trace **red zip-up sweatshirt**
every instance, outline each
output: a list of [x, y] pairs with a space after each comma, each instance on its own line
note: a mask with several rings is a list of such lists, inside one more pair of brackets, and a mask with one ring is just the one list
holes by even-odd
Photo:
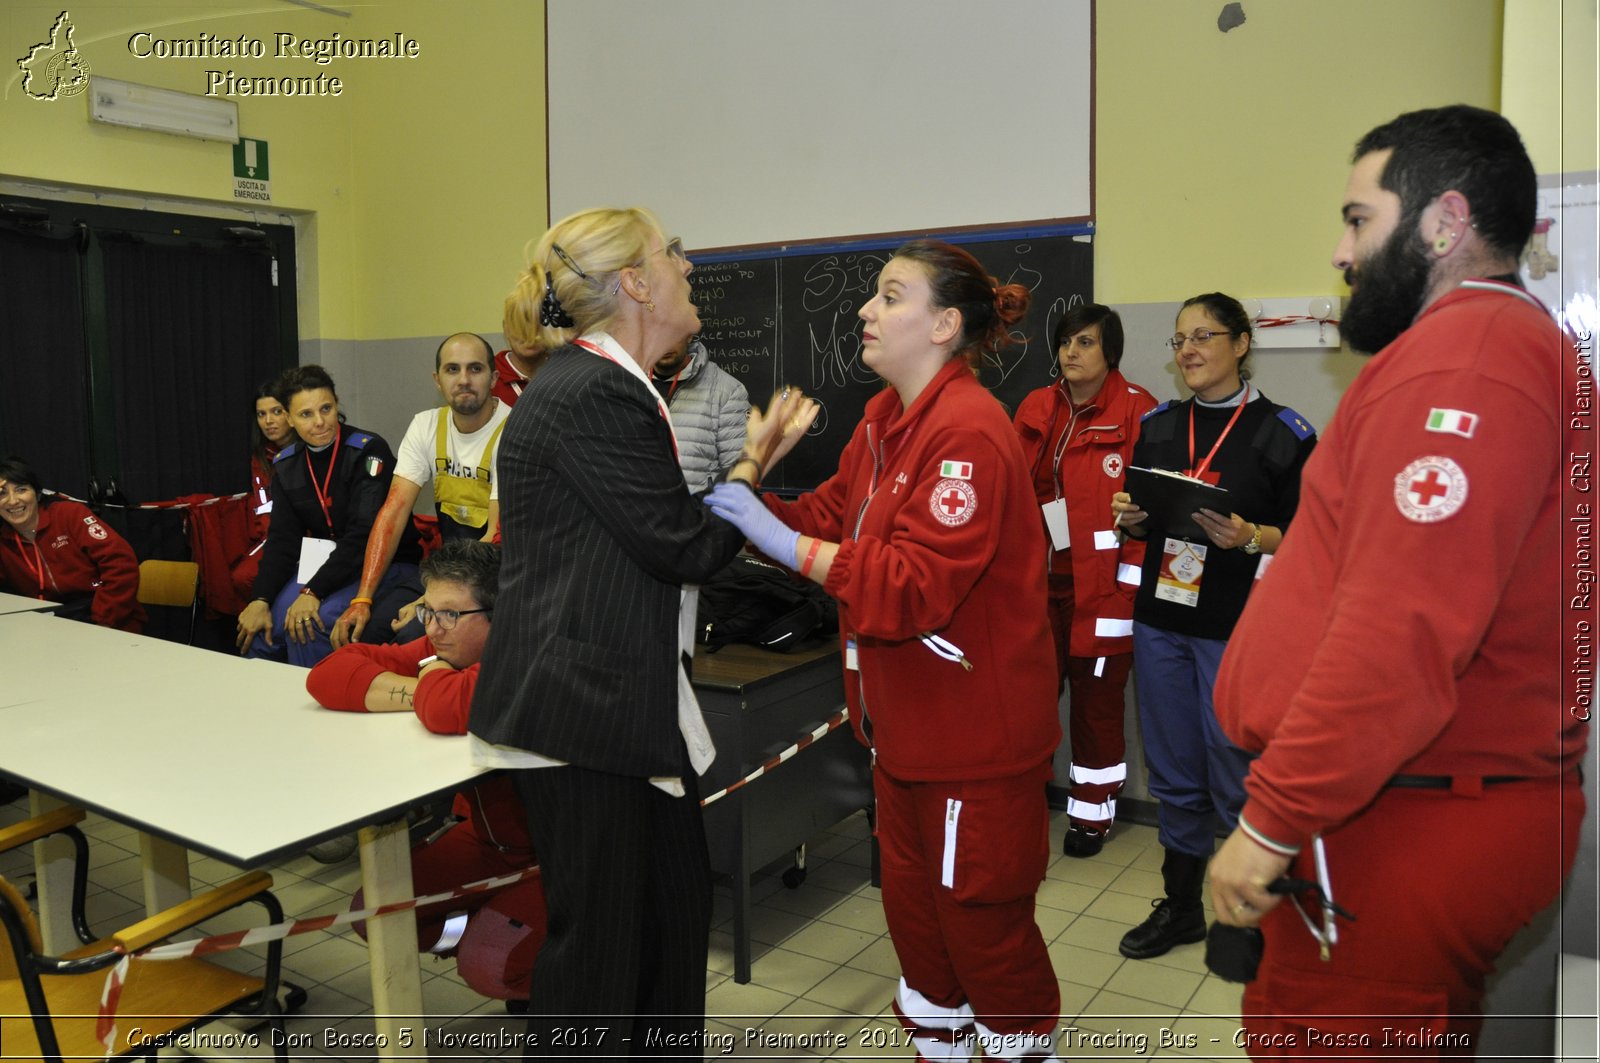
[[1050, 759], [1059, 741], [1056, 662], [1046, 609], [1045, 540], [1025, 457], [1004, 409], [958, 358], [933, 379], [907, 411], [891, 388], [874, 397], [841, 457], [839, 472], [811, 494], [789, 503], [767, 496], [766, 503], [782, 520], [803, 533], [841, 544], [823, 588], [840, 602], [841, 640], [854, 646], [859, 669], [847, 672], [845, 687], [853, 724], [890, 774], [906, 782], [994, 778], [1019, 773]]
[[92, 595], [91, 618], [95, 624], [139, 633], [147, 616], [137, 600], [139, 577], [138, 561], [129, 543], [104, 523], [87, 507], [71, 500], [57, 499], [47, 504], [41, 502], [34, 541], [27, 541], [8, 525], [0, 524], [0, 578], [14, 593], [62, 603], [73, 596]]

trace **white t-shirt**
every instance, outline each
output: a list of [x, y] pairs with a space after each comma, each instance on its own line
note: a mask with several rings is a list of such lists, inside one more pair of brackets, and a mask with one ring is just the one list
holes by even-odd
[[[438, 418], [444, 407], [435, 407], [415, 415], [400, 444], [395, 473], [420, 487], [431, 485], [435, 472]], [[451, 417], [448, 427], [446, 452], [451, 474], [469, 479], [474, 477], [490, 438], [510, 413], [511, 407], [494, 399], [497, 408], [484, 426], [472, 433], [459, 433]], [[498, 501], [498, 478], [495, 471], [498, 448], [490, 463], [490, 500]]]

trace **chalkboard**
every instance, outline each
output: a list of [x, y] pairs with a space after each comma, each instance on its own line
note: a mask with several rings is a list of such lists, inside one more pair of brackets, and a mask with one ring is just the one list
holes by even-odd
[[[891, 244], [809, 248], [794, 254], [761, 250], [704, 256], [691, 253], [693, 296], [701, 315], [701, 337], [712, 359], [746, 385], [752, 402], [763, 406], [778, 384], [798, 385], [824, 408], [809, 438], [800, 443], [764, 486], [779, 489], [812, 489], [836, 471], [839, 456], [863, 414], [866, 403], [884, 385], [861, 360], [861, 323], [856, 311], [875, 293], [876, 277], [901, 239]], [[1002, 352], [1000, 365], [985, 367], [979, 377], [1013, 411], [1028, 392], [1052, 382], [1059, 374], [1050, 334], [1067, 309], [1092, 297], [1092, 249], [1085, 225], [1068, 229], [984, 235], [980, 240], [960, 242], [1002, 283], [1023, 283], [1032, 293], [1029, 315], [1013, 333], [1016, 343]]]

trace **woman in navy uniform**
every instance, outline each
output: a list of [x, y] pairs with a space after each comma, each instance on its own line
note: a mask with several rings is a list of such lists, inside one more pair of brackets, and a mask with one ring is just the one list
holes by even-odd
[[1165, 896], [1156, 902], [1149, 918], [1122, 938], [1119, 951], [1131, 958], [1149, 958], [1206, 937], [1202, 889], [1218, 816], [1231, 831], [1243, 804], [1248, 757], [1221, 733], [1211, 695], [1224, 649], [1266, 556], [1276, 551], [1298, 504], [1300, 473], [1315, 444], [1315, 432], [1301, 415], [1268, 399], [1250, 383], [1244, 365], [1254, 340], [1250, 319], [1238, 301], [1222, 293], [1206, 293], [1184, 302], [1170, 346], [1192, 399], [1163, 403], [1144, 417], [1132, 465], [1185, 473], [1227, 490], [1232, 513], [1197, 512], [1198, 536], [1147, 526], [1147, 515], [1124, 491], [1112, 496], [1117, 523], [1129, 536], [1147, 541], [1134, 613], [1134, 661], [1139, 713], [1152, 795], [1157, 798]]
[[[273, 462], [271, 496], [275, 505], [250, 602], [239, 615], [236, 643], [242, 655], [282, 660], [308, 668], [331, 652], [327, 631], [355, 597], [367, 538], [389, 489], [394, 463], [393, 453], [382, 437], [344, 424], [332, 378], [318, 365], [291, 368], [279, 381], [279, 398], [300, 441], [283, 448]], [[374, 596], [392, 611], [412, 595], [402, 584], [415, 581], [420, 551], [414, 530], [408, 527], [393, 563]], [[394, 603], [386, 602], [386, 592], [396, 590]]]

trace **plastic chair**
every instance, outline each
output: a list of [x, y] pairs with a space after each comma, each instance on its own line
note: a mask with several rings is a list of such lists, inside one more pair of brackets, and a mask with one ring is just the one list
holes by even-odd
[[[0, 831], [0, 853], [55, 834], [66, 834], [73, 842], [78, 857], [74, 874], [73, 923], [85, 946], [58, 957], [43, 955], [35, 917], [15, 888], [0, 876], [0, 1037], [7, 1058], [59, 1062], [66, 1058], [102, 1058], [106, 1050], [94, 1033], [107, 971], [126, 953], [135, 953], [251, 900], [265, 907], [269, 923], [283, 918], [267, 872], [253, 871], [100, 940], [92, 940], [82, 913], [88, 846], [75, 824], [85, 818], [81, 808], [61, 808]], [[281, 940], [268, 944], [266, 969], [261, 977], [245, 975], [195, 957], [173, 960], [133, 960], [116, 1014], [117, 1041], [107, 1059], [145, 1056], [213, 1017], [228, 1013], [256, 1013], [266, 1017], [275, 1059], [285, 1060], [285, 1036], [277, 996], [282, 948]]]
[[198, 588], [200, 565], [191, 561], [144, 560], [139, 565], [140, 576], [137, 599], [141, 604], [182, 608], [186, 607], [190, 610], [187, 643], [193, 645], [198, 611]]

